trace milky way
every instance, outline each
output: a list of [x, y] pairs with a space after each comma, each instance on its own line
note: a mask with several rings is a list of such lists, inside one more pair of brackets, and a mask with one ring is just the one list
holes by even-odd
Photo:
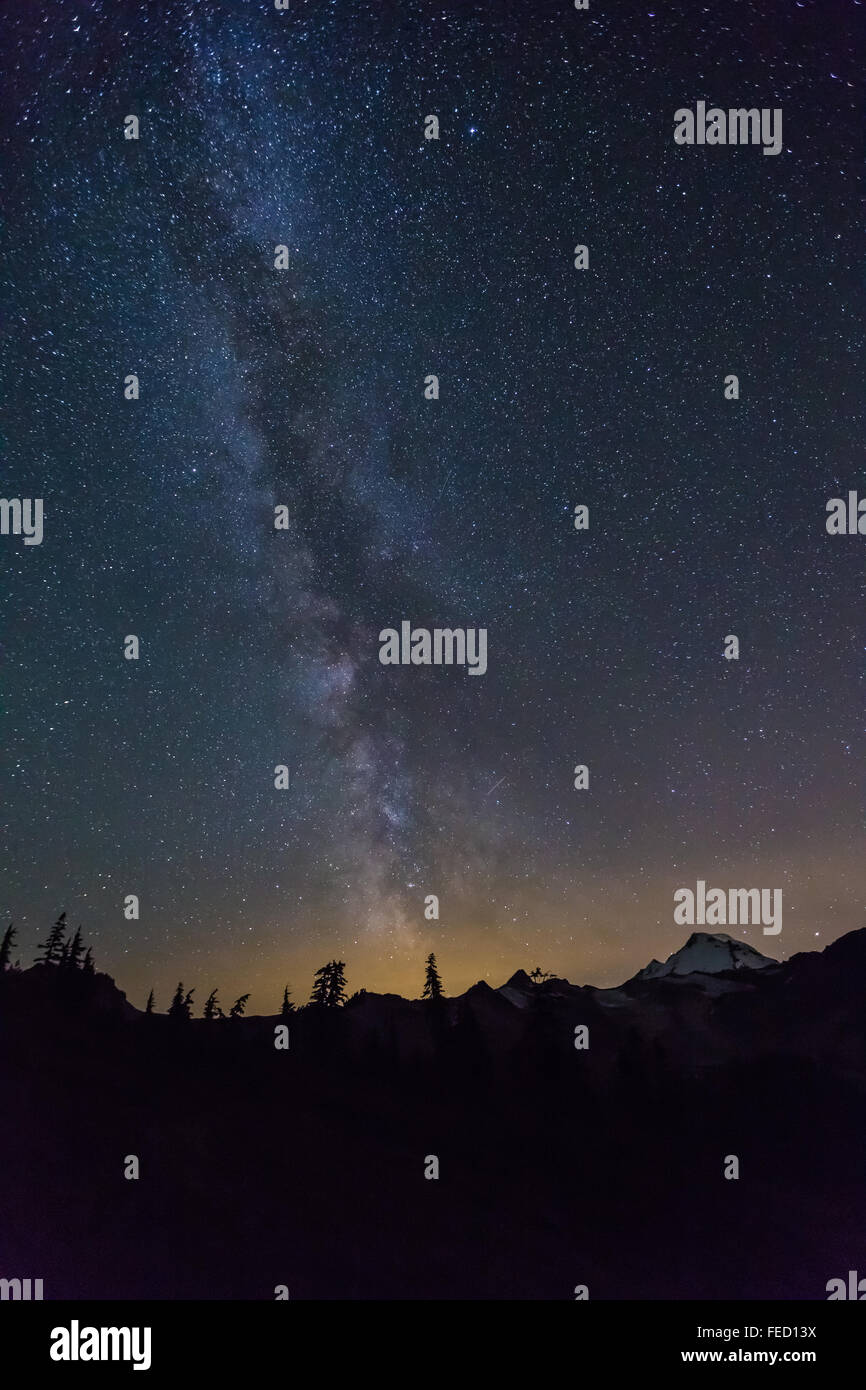
[[[852, 5], [680, 7], [430, 4], [117, 4], [49, 5], [10, 4], [3, 61], [11, 157], [3, 232], [7, 259], [2, 495], [45, 498], [45, 539], [40, 548], [0, 539], [5, 832], [0, 907], [32, 937], [64, 907], [133, 999], [185, 980], [254, 990], [255, 1006], [336, 953], [349, 964], [350, 985], [416, 991], [423, 953], [436, 949], [451, 988], [538, 962], [574, 979], [609, 983], [682, 944], [672, 916], [672, 889], [697, 878], [783, 886], [787, 905], [779, 955], [821, 944], [863, 920], [864, 540], [826, 536], [825, 501], [866, 483], [862, 465], [859, 62]], [[700, 101], [784, 109], [783, 151], [682, 148], [672, 141], [674, 109]], [[489, 671], [382, 667], [377, 634], [400, 623], [488, 629]], [[141, 921], [123, 920], [125, 894], [141, 895]], [[722, 659], [725, 634], [739, 634], [741, 661]], [[140, 636], [141, 661], [122, 660], [126, 634]], [[591, 767], [589, 792], [573, 790], [575, 764]], [[739, 374], [741, 399], [723, 399], [726, 373]], [[576, 503], [590, 507], [590, 531], [572, 527]], [[140, 376], [140, 400], [123, 399], [126, 374]], [[426, 895], [440, 896], [440, 921], [424, 920]], [[574, 270], [575, 244], [590, 247], [590, 269]], [[122, 138], [126, 115], [139, 116], [140, 139]], [[440, 140], [424, 140], [427, 114], [439, 116]], [[424, 399], [427, 374], [440, 377], [440, 399]], [[274, 270], [275, 246], [289, 247], [289, 270]], [[274, 791], [274, 767], [285, 764], [291, 787]], [[289, 507], [289, 529], [274, 531], [276, 505]]]

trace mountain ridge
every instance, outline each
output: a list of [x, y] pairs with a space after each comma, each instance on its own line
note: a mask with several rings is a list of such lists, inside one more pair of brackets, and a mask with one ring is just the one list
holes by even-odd
[[[474, 1002], [493, 1008], [503, 1001], [518, 1011], [528, 1009], [534, 1000], [568, 1000], [576, 998], [612, 1003], [614, 995], [632, 999], [636, 989], [644, 990], [654, 983], [680, 982], [686, 986], [706, 987], [709, 977], [715, 977], [716, 990], [757, 982], [757, 977], [794, 977], [809, 969], [822, 973], [866, 966], [866, 926], [846, 933], [818, 951], [799, 952], [783, 962], [762, 954], [747, 943], [722, 933], [695, 932], [662, 963], [654, 959], [618, 986], [577, 985], [558, 975], [534, 982], [522, 967], [515, 971], [504, 984], [494, 988], [485, 980], [478, 980], [459, 995], [443, 997], [442, 1004], [450, 1006]], [[133, 1005], [110, 974], [97, 971], [89, 988], [76, 981], [77, 993], [107, 1012], [116, 1011], [127, 1019], [145, 1017], [145, 1012]], [[430, 1001], [409, 998], [390, 991], [380, 993], [363, 989], [349, 999], [344, 1007], [350, 1011], [375, 1004], [426, 1010]], [[25, 970], [7, 971], [4, 980], [26, 981], [25, 990], [38, 998], [54, 989], [53, 969], [37, 963]], [[280, 1017], [278, 1009], [272, 1014], [250, 1014], [236, 1023]], [[192, 1018], [192, 1023], [204, 1023], [204, 1019]]]

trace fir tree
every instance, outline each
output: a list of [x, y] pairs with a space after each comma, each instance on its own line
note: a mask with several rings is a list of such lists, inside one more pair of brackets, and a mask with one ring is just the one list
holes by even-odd
[[217, 1017], [222, 1017], [223, 1015], [217, 1000], [217, 995], [218, 991], [214, 989], [209, 996], [204, 1006], [203, 1015], [204, 1019], [210, 1021]]
[[151, 988], [147, 1001], [145, 1011], [145, 1015], [153, 1015], [154, 1011], [154, 992]]
[[237, 999], [230, 1010], [229, 1017], [234, 1019], [242, 1017], [245, 1009], [246, 1003], [250, 996], [248, 992]]
[[346, 1003], [345, 963], [334, 960], [321, 967], [316, 973], [310, 1002], [328, 1007], [337, 1007]]
[[431, 952], [427, 959], [426, 964], [425, 982], [422, 994], [422, 999], [436, 1000], [443, 997], [442, 981], [437, 968], [435, 954]]
[[280, 1012], [280, 1017], [287, 1017], [295, 1011], [295, 1007], [290, 998], [287, 985], [284, 989], [284, 994]]
[[346, 997], [345, 962], [333, 961], [328, 1002], [329, 1006], [334, 1007], [345, 1005]]
[[82, 971], [86, 974], [91, 975], [95, 974], [93, 957], [91, 948], [88, 947], [85, 953], [82, 964]]
[[46, 942], [38, 944], [38, 949], [45, 953], [41, 959], [37, 957], [37, 964], [51, 965], [58, 962], [62, 954], [66, 930], [66, 913], [62, 912], [50, 931]]
[[191, 991], [185, 997], [184, 992], [183, 983], [179, 982], [172, 1000], [168, 1013], [168, 1017], [178, 1021], [185, 1021], [189, 1019], [190, 1015], [190, 1011], [188, 1001], [190, 997]]
[[331, 965], [330, 962], [315, 972], [313, 987], [310, 1000], [312, 1004], [324, 1005], [327, 1003]]
[[81, 927], [79, 926], [65, 950], [65, 955], [61, 963], [70, 969], [78, 969], [81, 965], [81, 959], [84, 953], [84, 949], [81, 937]]
[[10, 922], [0, 942], [0, 972], [6, 970], [10, 962], [11, 951], [17, 932], [12, 922]]

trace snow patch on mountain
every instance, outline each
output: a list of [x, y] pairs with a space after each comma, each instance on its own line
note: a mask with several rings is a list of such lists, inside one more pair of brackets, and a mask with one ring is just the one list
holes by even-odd
[[671, 954], [663, 964], [654, 959], [633, 978], [640, 980], [649, 980], [669, 976], [681, 976], [695, 973], [714, 974], [735, 970], [758, 970], [777, 965], [777, 961], [767, 957], [745, 942], [721, 933], [694, 932], [679, 950]]

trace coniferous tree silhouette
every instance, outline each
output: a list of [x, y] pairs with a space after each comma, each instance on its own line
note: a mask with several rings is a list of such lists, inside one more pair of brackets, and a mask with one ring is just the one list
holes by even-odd
[[345, 962], [333, 961], [328, 1001], [330, 1007], [336, 1007], [344, 1005], [346, 1000]]
[[43, 958], [37, 957], [36, 964], [52, 965], [58, 963], [62, 955], [66, 930], [66, 913], [64, 910], [60, 915], [50, 931], [46, 942], [38, 944], [38, 949], [44, 952]]
[[65, 953], [61, 963], [66, 967], [70, 969], [79, 969], [81, 964], [81, 959], [84, 953], [83, 943], [81, 937], [81, 928], [79, 925], [72, 939], [64, 949]]
[[145, 1015], [152, 1015], [154, 1012], [154, 992], [151, 988], [147, 1001], [145, 1011]]
[[441, 978], [438, 971], [435, 954], [431, 952], [426, 961], [425, 983], [421, 999], [436, 1000], [443, 998], [443, 990]]
[[214, 989], [209, 996], [204, 1006], [203, 1015], [204, 1019], [210, 1021], [218, 1017], [223, 1017], [223, 1012], [217, 1001], [217, 995], [218, 991]]
[[326, 1005], [328, 1000], [329, 983], [331, 968], [331, 963], [329, 962], [315, 972], [314, 982], [310, 1000], [311, 1004]]
[[328, 1007], [338, 1007], [346, 1003], [345, 962], [332, 960], [316, 972], [313, 990], [310, 1002]]
[[0, 973], [9, 966], [10, 961], [11, 951], [17, 932], [12, 922], [10, 922], [0, 942]]
[[295, 1007], [290, 998], [287, 985], [284, 989], [284, 994], [279, 1016], [286, 1017], [295, 1012]]
[[242, 1017], [245, 1009], [246, 1003], [251, 994], [247, 993], [237, 999], [230, 1010], [229, 1017], [234, 1019]]
[[85, 953], [82, 964], [82, 971], [86, 974], [91, 975], [95, 974], [93, 957], [91, 948], [88, 947]]
[[184, 996], [183, 982], [179, 982], [168, 1012], [168, 1017], [180, 1022], [187, 1021], [191, 1016], [191, 994], [195, 991], [190, 991]]

